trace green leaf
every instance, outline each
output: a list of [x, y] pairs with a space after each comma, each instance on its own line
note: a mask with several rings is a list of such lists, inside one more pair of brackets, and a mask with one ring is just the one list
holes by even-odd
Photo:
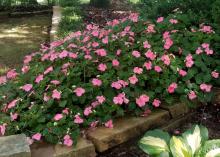
[[198, 154], [197, 157], [220, 157], [220, 139], [216, 140], [212, 140], [206, 141], [204, 145]]
[[167, 144], [170, 138], [169, 134], [160, 130], [151, 130], [153, 131], [148, 131], [144, 136], [139, 142], [139, 147], [145, 152], [150, 155], [157, 155], [159, 156], [164, 155], [168, 157], [170, 152], [169, 148]]

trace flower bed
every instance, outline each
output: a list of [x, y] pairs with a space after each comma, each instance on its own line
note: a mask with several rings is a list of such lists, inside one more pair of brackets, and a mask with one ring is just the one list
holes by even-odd
[[11, 70], [4, 76], [0, 77], [1, 109], [5, 116], [0, 120], [0, 131], [1, 135], [8, 134], [24, 133], [31, 137], [30, 142], [33, 140], [39, 141], [43, 138], [47, 141], [53, 143], [62, 143], [68, 146], [75, 144], [82, 128], [95, 127], [100, 123], [109, 128], [114, 127], [112, 119], [116, 117], [131, 113], [137, 115], [147, 116], [152, 109], [160, 106], [161, 102], [165, 102], [170, 104], [174, 101], [176, 96], [189, 105], [193, 106], [193, 100], [197, 99], [203, 102], [210, 101], [212, 97], [212, 85], [219, 76], [218, 72], [220, 67], [218, 55], [214, 52], [216, 36], [214, 32], [210, 26], [202, 25], [201, 28], [185, 28], [185, 19], [181, 16], [165, 18], [161, 17], [152, 22], [146, 21], [139, 21], [137, 14], [132, 14], [127, 18], [120, 21], [116, 20], [109, 22], [107, 27], [100, 29], [90, 24], [83, 32], [78, 31], [71, 34], [65, 38], [51, 43], [50, 47], [42, 46], [40, 51], [25, 57], [24, 64], [21, 71]]

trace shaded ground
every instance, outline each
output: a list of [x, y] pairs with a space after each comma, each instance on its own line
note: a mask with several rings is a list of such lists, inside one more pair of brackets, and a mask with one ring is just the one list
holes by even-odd
[[22, 63], [22, 60], [25, 55], [34, 51], [38, 50], [40, 46], [40, 44], [47, 42], [49, 40], [49, 36], [48, 31], [51, 24], [51, 15], [45, 14], [47, 15], [38, 15], [29, 17], [13, 18], [0, 18], [0, 75], [6, 68], [11, 67], [15, 68], [18, 66]]
[[[220, 105], [210, 105], [206, 107], [203, 107], [197, 110], [195, 115], [184, 124], [181, 127], [173, 129], [171, 132], [173, 135], [177, 131], [181, 133], [188, 129], [189, 128], [191, 128], [193, 124], [201, 124], [207, 127], [209, 131], [209, 135], [210, 139], [218, 138], [219, 140], [220, 136]], [[98, 155], [98, 157], [150, 157], [147, 155], [138, 148], [137, 145], [139, 138], [136, 139], [130, 140], [130, 141], [124, 144], [118, 146]]]

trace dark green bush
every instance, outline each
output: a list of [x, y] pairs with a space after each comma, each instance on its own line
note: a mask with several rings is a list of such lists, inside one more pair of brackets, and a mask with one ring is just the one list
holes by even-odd
[[109, 7], [110, 3], [110, 0], [90, 0], [90, 5], [101, 8], [105, 8]]

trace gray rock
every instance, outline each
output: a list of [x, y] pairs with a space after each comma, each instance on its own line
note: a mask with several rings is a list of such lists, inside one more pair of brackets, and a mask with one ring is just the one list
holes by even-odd
[[31, 154], [28, 142], [27, 141], [26, 136], [23, 134], [18, 135], [6, 136], [0, 137], [0, 157], [31, 157]]

